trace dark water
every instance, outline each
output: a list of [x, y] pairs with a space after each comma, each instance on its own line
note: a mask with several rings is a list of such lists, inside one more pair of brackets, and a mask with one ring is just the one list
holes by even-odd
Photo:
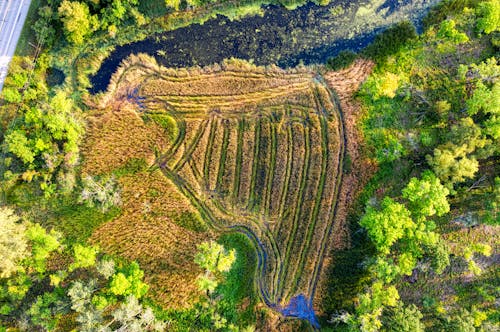
[[327, 6], [320, 6], [310, 3], [291, 11], [279, 6], [266, 6], [264, 15], [244, 18], [238, 21], [231, 21], [225, 17], [219, 16], [201, 25], [197, 24], [171, 31], [154, 35], [144, 40], [117, 47], [103, 63], [99, 71], [91, 79], [92, 84], [91, 93], [101, 92], [105, 90], [111, 77], [123, 59], [134, 53], [146, 53], [153, 56], [163, 65], [169, 67], [187, 67], [196, 65], [203, 66], [213, 64], [232, 57], [249, 60], [259, 65], [277, 64], [282, 67], [291, 67], [299, 64], [324, 63], [326, 59], [345, 49], [359, 50], [372, 41], [375, 34], [393, 23], [408, 19], [417, 24], [426, 12], [437, 0], [358, 0], [354, 1], [334, 0]]

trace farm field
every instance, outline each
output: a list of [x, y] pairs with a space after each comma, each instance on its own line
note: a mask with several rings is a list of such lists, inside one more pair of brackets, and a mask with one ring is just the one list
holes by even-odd
[[154, 164], [190, 202], [215, 232], [237, 231], [250, 239], [258, 257], [255, 281], [260, 299], [271, 308], [283, 310], [293, 298], [304, 297], [311, 308], [323, 262], [331, 245], [330, 236], [337, 223], [342, 222], [337, 217], [339, 194], [343, 176], [343, 161], [346, 151], [346, 137], [342, 114], [337, 95], [327, 84], [321, 74], [307, 67], [292, 70], [258, 67], [240, 60], [230, 60], [217, 67], [198, 68], [178, 70], [164, 68], [156, 64], [155, 60], [145, 55], [136, 55], [126, 60], [113, 78], [107, 93], [99, 97], [100, 106], [105, 108], [125, 100], [136, 108], [142, 115], [153, 119], [168, 118], [173, 120], [176, 134], [168, 148], [161, 149]]

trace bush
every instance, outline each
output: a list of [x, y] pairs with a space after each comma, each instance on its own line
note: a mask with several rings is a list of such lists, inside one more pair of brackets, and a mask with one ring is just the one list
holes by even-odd
[[449, 40], [457, 44], [463, 43], [469, 41], [469, 39], [465, 33], [459, 31], [455, 28], [456, 24], [454, 20], [449, 19], [442, 22], [439, 30], [437, 36], [440, 38]]
[[334, 57], [328, 58], [327, 63], [327, 67], [334, 70], [340, 70], [349, 67], [354, 61], [357, 57], [356, 53], [350, 50], [344, 50], [340, 52]]
[[373, 42], [363, 50], [362, 54], [376, 61], [382, 61], [389, 56], [395, 54], [409, 41], [416, 38], [417, 36], [416, 30], [412, 23], [408, 21], [404, 21], [389, 28], [382, 33], [376, 36]]

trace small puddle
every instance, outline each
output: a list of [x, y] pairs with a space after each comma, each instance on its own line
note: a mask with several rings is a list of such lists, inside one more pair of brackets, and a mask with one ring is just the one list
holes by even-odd
[[308, 299], [302, 294], [292, 298], [287, 306], [277, 310], [280, 312], [286, 317], [292, 317], [297, 318], [308, 321], [314, 328], [320, 328], [320, 325], [315, 314], [315, 312], [312, 305], [312, 301]]

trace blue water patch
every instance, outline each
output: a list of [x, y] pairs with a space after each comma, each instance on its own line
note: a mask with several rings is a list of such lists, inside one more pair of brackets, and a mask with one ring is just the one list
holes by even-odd
[[286, 317], [292, 317], [302, 319], [307, 321], [315, 328], [320, 328], [320, 326], [316, 316], [312, 305], [312, 301], [307, 299], [303, 294], [301, 294], [292, 298], [287, 306], [278, 310]]

